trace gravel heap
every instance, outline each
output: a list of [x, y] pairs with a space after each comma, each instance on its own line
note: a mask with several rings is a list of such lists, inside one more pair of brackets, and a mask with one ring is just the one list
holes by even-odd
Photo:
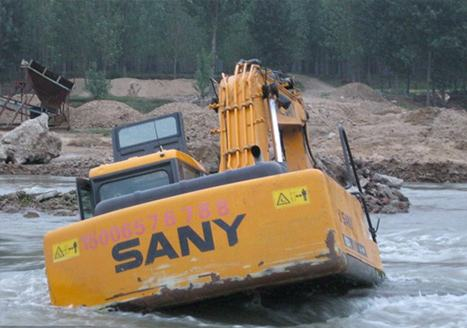
[[70, 108], [70, 115], [71, 127], [75, 129], [84, 128], [109, 128], [126, 123], [139, 121], [145, 116], [131, 107], [121, 102], [108, 100], [95, 100], [84, 104], [77, 108]]
[[174, 102], [162, 106], [155, 109], [146, 115], [147, 118], [154, 117], [180, 112], [182, 113], [188, 149], [194, 158], [201, 162], [208, 171], [216, 171], [219, 163], [219, 139], [217, 135], [211, 134], [211, 130], [218, 128], [218, 118], [215, 112], [206, 108], [203, 108], [192, 103], [184, 102]]
[[337, 100], [360, 100], [378, 102], [382, 102], [386, 101], [384, 97], [378, 92], [365, 84], [356, 82], [354, 83], [350, 83], [338, 88], [333, 91], [329, 93], [329, 98]]

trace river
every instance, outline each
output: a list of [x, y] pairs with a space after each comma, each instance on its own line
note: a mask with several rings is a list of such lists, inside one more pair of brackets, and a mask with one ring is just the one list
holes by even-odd
[[[54, 217], [43, 215], [36, 219], [25, 219], [19, 214], [0, 213], [1, 230], [0, 237], [0, 325], [122, 326], [143, 327], [244, 327], [267, 326], [321, 327], [456, 327], [467, 327], [467, 184], [447, 185], [415, 184], [404, 187], [403, 192], [412, 200], [410, 214], [382, 215], [378, 239], [387, 277], [384, 283], [376, 288], [352, 290], [345, 295], [340, 296], [323, 294], [301, 295], [299, 299], [289, 297], [277, 300], [267, 306], [257, 301], [225, 301], [217, 305], [199, 305], [174, 313], [153, 313], [145, 314], [109, 311], [105, 309], [85, 308], [62, 308], [50, 306], [42, 252], [42, 238], [45, 232], [73, 221], [75, 217]], [[46, 189], [55, 188], [66, 190], [73, 187], [72, 180], [66, 178], [0, 177], [0, 194], [26, 188]]]

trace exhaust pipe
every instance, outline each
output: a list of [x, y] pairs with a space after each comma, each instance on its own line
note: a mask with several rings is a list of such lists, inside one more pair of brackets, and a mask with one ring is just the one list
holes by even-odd
[[255, 145], [251, 147], [251, 152], [254, 158], [255, 162], [255, 164], [257, 164], [263, 161], [263, 158], [260, 147], [256, 145]]

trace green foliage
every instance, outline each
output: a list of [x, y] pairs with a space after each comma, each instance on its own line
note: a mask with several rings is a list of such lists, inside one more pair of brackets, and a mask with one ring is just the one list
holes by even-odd
[[[340, 82], [359, 81], [394, 89], [394, 85], [406, 84], [406, 91], [412, 90], [411, 84], [422, 85], [429, 89], [467, 88], [467, 2], [463, 0], [194, 0], [92, 0], [67, 1], [47, 0], [0, 0], [0, 80], [12, 81], [21, 77], [18, 68], [21, 59], [34, 59], [55, 71], [69, 77], [84, 77], [91, 63], [95, 63], [94, 71], [105, 76], [188, 77], [208, 75], [201, 71], [196, 55], [204, 48], [210, 55], [209, 64], [214, 73], [231, 70], [239, 59], [257, 58], [272, 68], [329, 78]], [[102, 94], [103, 84], [96, 93]], [[102, 77], [95, 80], [103, 82]]]
[[14, 58], [14, 53], [20, 46], [20, 38], [18, 34], [18, 28], [15, 24], [15, 20], [18, 9], [17, 10], [18, 5], [15, 0], [5, 0], [0, 2], [0, 78], [2, 73], [13, 66], [10, 61]]
[[34, 200], [32, 196], [23, 191], [18, 191], [16, 194], [16, 196], [18, 200], [21, 207], [26, 207], [30, 205], [33, 201]]
[[205, 43], [207, 40], [210, 44], [210, 49], [211, 67], [214, 72], [216, 69], [216, 62], [218, 58], [219, 38], [219, 34], [226, 31], [233, 26], [234, 19], [232, 19], [239, 11], [244, 13], [245, 5], [243, 5], [249, 1], [241, 0], [181, 0], [187, 14], [194, 18], [204, 34], [204, 36], [208, 36], [210, 38], [205, 38]]
[[88, 91], [97, 99], [103, 99], [108, 95], [108, 91], [110, 86], [109, 81], [105, 77], [105, 73], [96, 69], [94, 65], [87, 70], [85, 77], [85, 86]]
[[202, 49], [197, 58], [197, 68], [195, 74], [195, 87], [199, 94], [202, 99], [208, 94], [208, 88], [210, 83], [210, 79], [212, 76], [212, 70], [210, 64], [211, 60], [211, 56], [203, 49]]
[[259, 56], [262, 60], [264, 64], [277, 69], [280, 68], [286, 69], [292, 58], [291, 53], [292, 46], [291, 41], [294, 37], [294, 25], [291, 19], [291, 11], [289, 2], [281, 0], [257, 0], [253, 1], [248, 23], [249, 31], [255, 43], [256, 49]]

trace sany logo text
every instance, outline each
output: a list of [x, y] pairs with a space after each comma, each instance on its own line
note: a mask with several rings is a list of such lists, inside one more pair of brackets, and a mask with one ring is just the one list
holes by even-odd
[[177, 228], [178, 242], [180, 253], [177, 253], [171, 242], [167, 238], [163, 232], [157, 232], [152, 234], [148, 249], [146, 251], [144, 256], [140, 249], [140, 239], [136, 238], [117, 243], [112, 249], [112, 258], [119, 263], [115, 265], [115, 272], [119, 273], [139, 267], [144, 263], [144, 265], [151, 265], [158, 257], [166, 257], [173, 259], [190, 255], [190, 242], [202, 252], [206, 252], [215, 250], [215, 245], [212, 230], [214, 225], [224, 232], [229, 246], [231, 247], [238, 243], [238, 229], [246, 214], [238, 214], [230, 225], [220, 218], [209, 221], [201, 222], [203, 232], [202, 236], [197, 233], [189, 226], [184, 226]]

